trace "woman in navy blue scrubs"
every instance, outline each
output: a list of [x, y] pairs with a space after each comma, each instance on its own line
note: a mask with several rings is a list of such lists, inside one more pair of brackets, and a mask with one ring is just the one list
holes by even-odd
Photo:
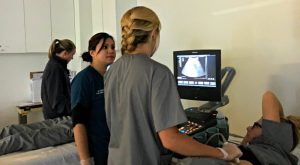
[[112, 64], [116, 58], [115, 44], [113, 37], [106, 33], [96, 33], [89, 41], [88, 52], [83, 53], [82, 56], [83, 61], [90, 62], [90, 65], [77, 74], [73, 80], [71, 86], [71, 104], [74, 135], [76, 145], [80, 159], [80, 163], [85, 165], [96, 164], [107, 164], [108, 148], [109, 140], [110, 136], [106, 121], [106, 118], [104, 106], [104, 86], [103, 77], [106, 71], [108, 65]]

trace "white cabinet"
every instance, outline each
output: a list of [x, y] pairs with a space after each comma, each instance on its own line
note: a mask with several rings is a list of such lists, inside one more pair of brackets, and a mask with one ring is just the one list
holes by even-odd
[[53, 39], [57, 38], [62, 39], [68, 38], [75, 42], [74, 1], [72, 0], [0, 0], [0, 20], [1, 24], [0, 29], [0, 53], [16, 53], [39, 52], [47, 52], [50, 45]]
[[50, 1], [48, 0], [24, 0], [25, 20], [26, 48], [26, 52], [47, 52], [50, 44], [51, 44], [51, 27], [50, 6]]
[[0, 49], [0, 53], [20, 53], [25, 52], [25, 38], [24, 19], [23, 0], [0, 0]]
[[[126, 11], [131, 8], [135, 6], [137, 6], [137, 0], [100, 0], [102, 4], [102, 10], [98, 9], [98, 12], [101, 12], [102, 18], [102, 26], [103, 31], [107, 32], [113, 36], [114, 38], [115, 36], [116, 44], [116, 48], [120, 50], [121, 44], [121, 29], [120, 24], [121, 18]], [[97, 7], [94, 7], [94, 11], [97, 11]], [[95, 13], [92, 14], [95, 15]]]
[[115, 37], [115, 40], [117, 40], [117, 33], [116, 28], [118, 28], [116, 22], [116, 6], [117, 4], [115, 0], [102, 0], [102, 15], [103, 31], [107, 32], [108, 33], [114, 37]]
[[120, 22], [123, 15], [126, 11], [136, 6], [137, 6], [137, 0], [115, 0], [116, 2], [116, 25], [117, 29], [116, 27], [116, 33], [119, 35], [116, 35], [116, 40], [120, 42], [117, 43], [119, 43], [118, 47], [121, 48], [121, 26]]
[[51, 26], [52, 32], [51, 37], [52, 35], [52, 40], [57, 39], [69, 39], [73, 41], [75, 44], [75, 20], [74, 1], [72, 0], [51, 0]]

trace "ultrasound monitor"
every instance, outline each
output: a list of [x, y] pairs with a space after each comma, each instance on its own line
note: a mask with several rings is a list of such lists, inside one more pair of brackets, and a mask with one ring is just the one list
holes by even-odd
[[221, 101], [222, 94], [221, 93], [221, 50], [185, 50], [181, 51], [173, 51], [174, 59], [174, 75], [176, 79], [177, 86], [179, 94], [182, 99], [196, 100], [207, 101]]

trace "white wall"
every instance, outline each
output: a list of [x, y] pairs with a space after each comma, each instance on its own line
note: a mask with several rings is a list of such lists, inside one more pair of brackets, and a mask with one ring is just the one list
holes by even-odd
[[[173, 63], [172, 54], [173, 50], [218, 48], [222, 49], [222, 66], [233, 66], [238, 72], [227, 93], [230, 99], [230, 104], [221, 109], [229, 118], [231, 133], [244, 134], [244, 128], [260, 116], [261, 98], [262, 93], [268, 89], [273, 90], [282, 101], [287, 114], [300, 115], [299, 107], [300, 89], [299, 85], [300, 79], [297, 73], [300, 68], [299, 48], [300, 42], [300, 1], [296, 0], [244, 0], [240, 1], [232, 0], [221, 1], [213, 0], [192, 0], [188, 1], [174, 0], [138, 0], [136, 4], [148, 6], [156, 11], [162, 21], [161, 43], [154, 59], [168, 66], [173, 71]], [[17, 123], [17, 114], [14, 106], [19, 103], [30, 99], [29, 72], [43, 70], [48, 59], [46, 54], [0, 54], [0, 126]], [[93, 4], [99, 4], [99, 0], [92, 0], [84, 3], [79, 0], [75, 0], [76, 40], [79, 54], [87, 49], [87, 41], [90, 36], [97, 28], [101, 30], [97, 22], [97, 18], [92, 16], [98, 10], [91, 10]], [[83, 66], [80, 58], [76, 57], [69, 66], [78, 70]], [[182, 100], [185, 107], [199, 105], [199, 102]], [[29, 121], [37, 120], [39, 116]]]
[[[228, 90], [227, 95], [229, 95], [230, 103], [221, 109], [229, 118], [231, 132], [243, 135], [245, 132], [245, 127], [260, 117], [261, 109], [261, 96], [265, 90], [273, 90], [278, 96], [284, 107], [286, 114], [300, 115], [300, 104], [299, 100], [300, 96], [300, 78], [298, 74], [300, 69], [300, 1], [296, 0], [227, 0], [223, 1], [215, 0], [192, 0], [188, 1], [176, 0], [154, 0], [150, 1], [146, 0], [138, 0], [138, 5], [144, 5], [149, 7], [156, 11], [162, 22], [161, 41], [160, 47], [154, 58], [158, 61], [167, 65], [173, 71], [173, 67], [172, 50], [220, 48], [222, 51], [222, 66], [231, 66], [235, 68], [237, 72], [236, 76]], [[185, 107], [200, 104], [190, 100], [190, 102], [183, 100]]]
[[[48, 57], [47, 53], [21, 53], [19, 54], [12, 53], [8, 54], [0, 54], [0, 83], [1, 81], [0, 90], [0, 127], [12, 124], [18, 124], [18, 117], [16, 109], [16, 106], [22, 103], [27, 102], [31, 100], [31, 93], [30, 82], [31, 84], [30, 76], [30, 72], [39, 71], [43, 71], [48, 61]], [[43, 120], [42, 112], [33, 112], [28, 114], [28, 123]], [[77, 67], [76, 66], [75, 59], [69, 63], [68, 68], [71, 70], [75, 70]], [[77, 54], [74, 58], [79, 58]]]
[[[0, 90], [0, 126], [6, 126], [4, 125], [14, 124], [18, 123], [18, 116], [16, 110], [16, 105], [17, 105], [23, 102], [29, 101], [31, 97], [30, 92], [30, 80], [29, 73], [33, 71], [39, 71], [43, 70], [48, 58], [47, 53], [43, 54], [0, 54], [0, 83], [1, 81]], [[33, 113], [28, 116], [35, 116], [31, 122], [39, 120], [43, 115], [40, 113]]]
[[[30, 101], [31, 99], [30, 82], [29, 73], [33, 71], [43, 71], [48, 59], [47, 53], [24, 53], [16, 54], [13, 53], [9, 54], [0, 54], [0, 83], [1, 81], [0, 90], [0, 127], [12, 124], [18, 124], [18, 116], [16, 110], [16, 105], [21, 104], [19, 103]], [[81, 60], [80, 56], [82, 52], [87, 50], [88, 40], [92, 34], [92, 20], [91, 1], [74, 0], [75, 13], [76, 35], [76, 39], [75, 43], [77, 48], [77, 52], [72, 61], [68, 65], [68, 69], [73, 70], [80, 71], [85, 64]], [[28, 123], [43, 120], [42, 112], [33, 112], [28, 114]]]

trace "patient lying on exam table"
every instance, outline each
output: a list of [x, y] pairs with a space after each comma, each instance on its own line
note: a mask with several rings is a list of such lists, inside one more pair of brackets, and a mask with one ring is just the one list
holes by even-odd
[[271, 164], [278, 165], [297, 165], [299, 159], [294, 155], [290, 152], [297, 146], [298, 142], [298, 132], [294, 124], [289, 120], [285, 118], [281, 104], [277, 98], [272, 92], [268, 91], [263, 95], [262, 104], [262, 118], [256, 122], [251, 126], [247, 127], [247, 133], [242, 142], [240, 148], [244, 155], [239, 159], [248, 161], [255, 165], [267, 165]]
[[61, 118], [50, 119], [39, 122], [29, 124], [13, 125], [7, 126], [3, 128], [0, 128], [0, 155], [8, 154], [9, 153], [19, 151], [26, 151], [33, 150], [50, 146], [53, 146], [71, 142], [74, 141], [72, 129], [72, 121], [70, 117], [63, 117]]

